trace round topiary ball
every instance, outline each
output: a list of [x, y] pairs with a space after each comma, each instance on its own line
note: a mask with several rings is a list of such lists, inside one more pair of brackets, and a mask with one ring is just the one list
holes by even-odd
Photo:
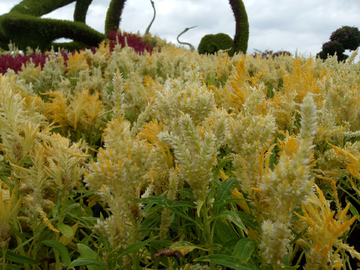
[[343, 27], [338, 29], [334, 32], [331, 35], [330, 40], [336, 42], [334, 41], [341, 43], [344, 49], [355, 50], [360, 46], [360, 32], [358, 28], [356, 27], [343, 26]]
[[226, 34], [222, 33], [221, 33], [214, 35], [212, 34], [206, 35], [202, 38], [198, 47], [198, 53], [201, 54], [215, 54], [217, 51], [222, 50], [228, 50], [228, 52], [229, 56], [233, 56], [234, 52], [234, 42], [230, 36]]

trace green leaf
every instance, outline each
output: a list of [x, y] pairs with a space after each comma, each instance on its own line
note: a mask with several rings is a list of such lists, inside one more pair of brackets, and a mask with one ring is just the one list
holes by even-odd
[[153, 203], [149, 204], [147, 204], [142, 211], [145, 215], [146, 216], [152, 215], [154, 213], [158, 212], [160, 208], [163, 209], [163, 206], [161, 205], [155, 205], [155, 207]]
[[161, 216], [157, 213], [155, 213], [153, 214], [148, 216], [142, 221], [141, 226], [141, 230], [152, 230], [155, 224], [161, 220]]
[[176, 201], [173, 205], [172, 203], [172, 207], [186, 207], [195, 208], [196, 206], [193, 202], [187, 201], [181, 201], [177, 202]]
[[156, 205], [162, 205], [174, 213], [194, 223], [201, 228], [201, 227], [202, 226], [189, 216], [183, 211], [182, 207], [178, 206], [172, 201], [163, 196], [150, 196], [152, 197], [137, 199], [133, 199], [134, 202], [143, 204], [152, 203]]
[[71, 238], [73, 234], [73, 231], [71, 227], [65, 224], [62, 224], [62, 223], [57, 226], [59, 227], [57, 227], [60, 232], [64, 235], [69, 238]]
[[200, 215], [201, 209], [204, 204], [204, 201], [203, 200], [199, 200], [197, 206], [197, 216], [200, 217]]
[[255, 218], [254, 216], [243, 211], [238, 211], [237, 214], [240, 218], [244, 224], [246, 226], [252, 229], [257, 231], [257, 223], [253, 220], [255, 220]]
[[79, 258], [71, 262], [67, 269], [69, 269], [73, 268], [77, 266], [88, 266], [88, 267], [90, 270], [89, 266], [95, 266], [99, 268], [97, 269], [107, 269], [105, 265], [102, 263], [96, 261], [96, 260], [88, 258]]
[[80, 205], [79, 203], [74, 203], [70, 205], [69, 205], [64, 212], [64, 216], [65, 215], [71, 211], [71, 210], [76, 208], [81, 206]]
[[229, 204], [232, 203], [240, 201], [249, 201], [248, 199], [236, 198], [227, 198], [229, 199], [225, 199], [221, 201], [218, 201], [214, 203], [214, 207], [221, 207]]
[[216, 198], [216, 201], [221, 201], [230, 197], [230, 195], [233, 189], [237, 186], [238, 182], [237, 178], [229, 178], [225, 180], [224, 180], [220, 186], [218, 190], [218, 194]]
[[350, 212], [354, 215], [352, 216], [356, 216], [356, 218], [359, 222], [360, 221], [360, 217], [359, 213], [355, 207], [351, 204], [350, 207]]
[[30, 258], [20, 255], [8, 250], [5, 255], [5, 258], [9, 260], [10, 261], [18, 263], [27, 264], [31, 264], [38, 265], [39, 263], [39, 262]]
[[232, 256], [221, 254], [213, 254], [207, 256], [201, 257], [194, 260], [196, 262], [208, 262], [228, 267], [237, 270], [258, 270], [259, 268], [253, 265], [247, 264], [242, 262], [239, 258]]
[[216, 175], [216, 176], [220, 174], [220, 170], [228, 164], [231, 164], [232, 160], [233, 159], [223, 159], [216, 168], [215, 173], [214, 171], [214, 175]]
[[89, 192], [85, 194], [81, 195], [83, 196], [76, 197], [75, 201], [77, 201], [83, 198], [89, 197], [94, 194], [96, 193], [96, 191], [92, 191], [90, 192]]
[[172, 245], [169, 247], [174, 251], [180, 251], [183, 255], [184, 256], [188, 253], [195, 249], [208, 250], [199, 246], [194, 245], [190, 242], [186, 241], [179, 241], [177, 242], [176, 242]]
[[210, 220], [213, 221], [217, 219], [225, 219], [233, 223], [241, 229], [247, 233], [247, 230], [245, 226], [242, 222], [241, 219], [237, 213], [238, 212], [232, 211], [225, 211], [217, 215], [213, 218]]
[[214, 206], [215, 215], [219, 213], [222, 208], [220, 205], [215, 205], [218, 204], [224, 201], [224, 200], [229, 199], [232, 191], [237, 185], [238, 184], [238, 180], [235, 178], [229, 178], [227, 179], [221, 183], [220, 187], [219, 187], [217, 195], [215, 199]]
[[94, 258], [98, 257], [98, 254], [91, 249], [87, 246], [83, 244], [79, 243], [78, 246], [78, 250], [81, 255], [81, 257], [86, 258]]
[[165, 207], [167, 208], [173, 212], [174, 213], [192, 222], [198, 226], [200, 228], [202, 228], [202, 226], [192, 218], [185, 213], [181, 208], [169, 207]]
[[[23, 267], [16, 265], [6, 264], [6, 270], [22, 270], [23, 268]], [[0, 269], [4, 268], [3, 267], [3, 265], [1, 262], [0, 264]]]
[[79, 225], [79, 221], [71, 227], [73, 232], [72, 231], [72, 236], [69, 238], [64, 235], [61, 236], [59, 240], [59, 242], [66, 246], [71, 243], [74, 237], [76, 232]]
[[235, 233], [234, 229], [227, 224], [221, 221], [217, 221], [215, 225], [214, 232], [215, 243], [223, 244], [233, 239], [239, 239], [238, 235]]
[[[100, 256], [95, 252], [87, 246], [83, 244], [79, 243], [78, 246], [78, 250], [81, 255], [80, 258], [94, 259], [95, 260], [100, 263], [105, 267], [105, 265], [102, 260]], [[89, 270], [95, 270], [98, 268], [95, 266], [91, 265], [87, 268], [89, 268]]]
[[45, 240], [41, 242], [41, 243], [45, 245], [53, 248], [58, 251], [61, 257], [63, 262], [67, 265], [69, 265], [71, 262], [70, 256], [66, 247], [61, 243], [57, 241], [53, 240]]
[[154, 237], [153, 237], [139, 243], [137, 243], [133, 245], [132, 245], [124, 250], [120, 253], [120, 256], [124, 256], [133, 252], [134, 252], [147, 245], [156, 238]]
[[191, 200], [192, 201], [196, 201], [196, 199], [192, 192], [191, 193], [192, 189], [190, 188], [186, 188], [188, 189], [185, 189], [177, 191], [179, 194], [185, 198], [187, 198]]
[[15, 252], [19, 249], [23, 247], [33, 240], [35, 237], [32, 237], [27, 240], [23, 242], [22, 243], [22, 244], [18, 246], [14, 249], [13, 248], [13, 252]]
[[247, 262], [251, 256], [254, 251], [255, 251], [256, 245], [255, 241], [249, 238], [242, 238], [242, 239], [238, 241], [234, 249], [232, 256], [239, 258], [242, 262]]

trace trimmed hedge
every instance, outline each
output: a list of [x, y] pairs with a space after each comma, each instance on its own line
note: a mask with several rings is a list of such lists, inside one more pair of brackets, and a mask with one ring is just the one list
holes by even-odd
[[234, 52], [234, 43], [230, 36], [226, 34], [222, 33], [221, 33], [214, 35], [212, 34], [206, 35], [202, 38], [198, 47], [198, 53], [201, 54], [215, 54], [217, 51], [222, 50], [226, 50], [230, 49], [227, 53], [231, 56], [233, 56]]
[[114, 31], [118, 30], [121, 18], [121, 16], [126, 0], [111, 0], [109, 7], [107, 11], [105, 23], [105, 34], [109, 31]]
[[39, 47], [40, 50], [50, 50], [53, 41], [59, 38], [68, 38], [81, 43], [85, 44], [90, 47], [93, 46], [97, 46], [101, 41], [105, 39], [105, 35], [100, 33], [83, 23], [61, 20], [37, 18], [37, 17], [25, 15], [8, 13], [0, 18], [1, 28], [2, 34], [10, 41], [14, 42], [19, 49], [24, 50], [29, 46], [33, 48]]
[[74, 21], [76, 21], [86, 23], [86, 16], [89, 6], [92, 2], [92, 0], [77, 0], [75, 6], [74, 17]]

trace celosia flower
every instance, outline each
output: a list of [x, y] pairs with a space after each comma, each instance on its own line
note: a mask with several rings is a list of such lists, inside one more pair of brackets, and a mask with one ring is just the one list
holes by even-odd
[[70, 54], [68, 59], [66, 63], [67, 63], [67, 67], [66, 70], [68, 71], [69, 75], [71, 75], [78, 71], [87, 69], [89, 68], [89, 64], [88, 64], [86, 59], [84, 56], [84, 51], [78, 52], [77, 51], [72, 54]]
[[90, 156], [83, 152], [84, 148], [86, 148], [86, 144], [80, 141], [77, 143], [70, 144], [70, 140], [61, 136], [60, 134], [53, 134], [50, 139], [48, 144], [44, 145], [47, 153], [46, 157], [48, 164], [45, 169], [49, 177], [55, 180], [57, 187], [60, 191], [62, 196], [69, 194], [73, 189], [84, 173], [84, 163], [86, 158]]
[[[343, 209], [338, 209], [339, 213], [335, 216], [335, 211], [331, 210], [329, 202], [325, 198], [322, 191], [316, 186], [318, 197], [314, 193], [312, 197], [307, 199], [308, 203], [307, 205], [302, 204], [302, 208], [303, 216], [295, 212], [295, 213], [305, 225], [302, 227], [310, 226], [302, 239], [298, 240], [299, 244], [303, 246], [309, 250], [306, 257], [307, 263], [304, 269], [308, 270], [317, 269], [341, 269], [342, 265], [342, 261], [339, 254], [340, 249], [345, 249], [353, 256], [360, 260], [360, 253], [356, 252], [353, 247], [351, 247], [343, 242], [342, 237], [343, 233], [347, 232], [356, 219], [356, 215], [349, 220], [347, 217], [347, 213], [351, 204], [349, 204]], [[333, 249], [334, 247], [338, 249]]]
[[[267, 219], [263, 221], [262, 227], [266, 229], [268, 224], [272, 224], [273, 230], [270, 235], [267, 231], [263, 231], [260, 245], [262, 254], [268, 263], [272, 263], [281, 266], [283, 262], [283, 258], [287, 253], [287, 246], [292, 237], [290, 229], [290, 220], [292, 212], [299, 203], [306, 203], [306, 199], [312, 195], [313, 191], [313, 180], [310, 175], [310, 164], [312, 160], [313, 138], [316, 132], [317, 124], [316, 105], [308, 94], [304, 99], [301, 105], [301, 125], [299, 137], [295, 138], [291, 136], [286, 138], [284, 142], [280, 143], [280, 149], [281, 149], [279, 161], [274, 170], [264, 175], [260, 187], [266, 199], [272, 207]], [[277, 249], [272, 248], [277, 245]]]
[[70, 100], [70, 105], [67, 111], [67, 115], [69, 123], [74, 129], [80, 129], [84, 128], [91, 129], [102, 123], [103, 119], [103, 105], [99, 97], [99, 93], [95, 93], [95, 95], [90, 95], [88, 90], [84, 89], [82, 92], [75, 95], [73, 100]]
[[16, 204], [13, 202], [14, 198], [14, 192], [16, 191], [13, 191], [11, 197], [7, 198], [9, 191], [8, 189], [3, 189], [1, 186], [1, 182], [0, 184], [0, 247], [4, 248], [10, 240], [11, 236], [11, 226], [13, 219], [13, 215], [16, 214], [16, 211], [20, 203], [20, 200], [17, 201]]
[[189, 115], [184, 114], [179, 118], [173, 119], [170, 126], [172, 131], [164, 131], [158, 134], [159, 141], [168, 143], [174, 151], [175, 160], [179, 167], [179, 175], [182, 180], [188, 182], [190, 186], [194, 189], [194, 194], [199, 200], [204, 202], [211, 182], [213, 173], [211, 169], [214, 165], [216, 161], [216, 156], [218, 152], [218, 145], [216, 145], [216, 138], [212, 132], [206, 132], [205, 134], [201, 134], [199, 129], [197, 129]]
[[[147, 174], [152, 166], [154, 149], [144, 142], [146, 140], [140, 140], [131, 134], [130, 123], [121, 117], [114, 117], [105, 130], [104, 143], [104, 148], [100, 148], [96, 162], [92, 162], [90, 169], [91, 172], [87, 174], [84, 180], [91, 189], [98, 191], [99, 195], [108, 203], [112, 216], [105, 221], [98, 224], [98, 226], [105, 235], [110, 238], [112, 247], [115, 248], [120, 245], [126, 247], [139, 241], [139, 223], [141, 219], [139, 204], [130, 201], [138, 196], [138, 190], [147, 184]], [[133, 226], [123, 226], [128, 223]], [[127, 236], [132, 235], [131, 241]]]
[[204, 85], [201, 85], [200, 77], [197, 66], [191, 65], [186, 77], [187, 81], [183, 82], [176, 80], [169, 80], [165, 82], [164, 89], [155, 93], [155, 98], [154, 109], [156, 116], [162, 125], [169, 126], [172, 119], [181, 117], [181, 113], [187, 114], [190, 116], [195, 125], [197, 125], [205, 119], [215, 107], [215, 103], [213, 95]]

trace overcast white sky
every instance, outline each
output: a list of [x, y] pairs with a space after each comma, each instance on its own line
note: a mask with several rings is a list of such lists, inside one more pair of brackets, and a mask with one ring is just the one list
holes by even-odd
[[[320, 51], [323, 43], [327, 42], [332, 32], [343, 26], [354, 26], [360, 28], [360, 0], [243, 0], [247, 11], [250, 28], [250, 34], [248, 48], [248, 53], [253, 53], [255, 49], [262, 50], [287, 50], [294, 54], [296, 50], [303, 55], [314, 55]], [[202, 37], [207, 34], [225, 33], [233, 37], [235, 33], [235, 20], [228, 0], [154, 0], [157, 14], [150, 32], [176, 44], [176, 36], [187, 27], [198, 26], [181, 35], [180, 40], [191, 43], [197, 47]], [[128, 0], [123, 11], [120, 26], [122, 30], [135, 33], [139, 31], [143, 35], [153, 16], [153, 11], [150, 0]], [[99, 31], [104, 33], [104, 23], [107, 9], [111, 0], [94, 0], [88, 10], [86, 24]], [[44, 16], [50, 18], [72, 20], [75, 2]], [[12, 7], [22, 0], [0, 0], [0, 15], [9, 12]]]

